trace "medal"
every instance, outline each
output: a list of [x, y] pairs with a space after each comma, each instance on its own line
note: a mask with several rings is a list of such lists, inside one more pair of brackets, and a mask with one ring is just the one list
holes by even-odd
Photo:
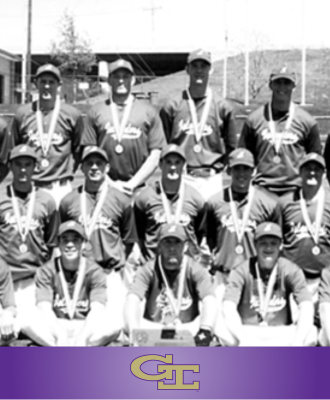
[[115, 148], [115, 151], [117, 154], [121, 154], [124, 150], [123, 146], [121, 144], [117, 144]]
[[240, 255], [241, 254], [245, 253], [244, 252], [244, 249], [242, 245], [240, 245], [240, 244], [235, 247], [235, 252]]
[[43, 168], [47, 168], [49, 165], [49, 161], [46, 159], [42, 159], [41, 164], [41, 165]]
[[162, 202], [166, 217], [166, 221], [168, 224], [173, 223], [179, 224], [180, 218], [182, 212], [184, 200], [184, 184], [185, 183], [181, 182], [178, 194], [177, 206], [176, 207], [175, 214], [172, 213], [171, 204], [166, 195], [161, 181], [159, 181]]
[[320, 247], [316, 246], [315, 245], [312, 249], [312, 254], [316, 256], [320, 254], [321, 252], [321, 251]]
[[269, 306], [269, 303], [273, 293], [276, 281], [277, 272], [279, 267], [277, 262], [275, 266], [274, 266], [269, 279], [266, 290], [266, 295], [264, 292], [263, 286], [263, 282], [260, 275], [259, 266], [256, 261], [255, 266], [257, 278], [257, 284], [259, 299], [259, 310], [258, 314], [259, 322], [259, 326], [268, 326], [268, 323], [266, 322], [266, 318]]
[[202, 148], [200, 144], [196, 144], [193, 149], [195, 153], [197, 153], [201, 152]]
[[281, 158], [277, 155], [273, 157], [273, 162], [276, 164], [280, 164], [281, 162]]
[[28, 250], [28, 248], [26, 244], [24, 243], [22, 243], [19, 247], [20, 252], [22, 253], [26, 253]]

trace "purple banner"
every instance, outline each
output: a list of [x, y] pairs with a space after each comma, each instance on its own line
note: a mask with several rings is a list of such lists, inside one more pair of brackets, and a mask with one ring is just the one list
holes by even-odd
[[[330, 398], [329, 371], [330, 350], [322, 348], [190, 348], [167, 347], [141, 348], [59, 348], [55, 349], [41, 348], [0, 348], [0, 398], [40, 398], [71, 399], [136, 398], [140, 399], [175, 398], [203, 399], [240, 398], [301, 398]], [[137, 359], [134, 365], [147, 379], [161, 373], [158, 366], [165, 366], [164, 370], [174, 379], [148, 380], [135, 376], [131, 371], [131, 363]], [[139, 366], [144, 359], [138, 358], [147, 355], [157, 355], [163, 357], [172, 355], [172, 363], [153, 360], [147, 361]], [[177, 385], [180, 380], [180, 372], [175, 365], [189, 366], [183, 368], [183, 389], [169, 389], [170, 385]], [[198, 389], [188, 389], [186, 385], [195, 385]], [[159, 390], [158, 385], [165, 387]], [[188, 368], [200, 371], [194, 372]]]

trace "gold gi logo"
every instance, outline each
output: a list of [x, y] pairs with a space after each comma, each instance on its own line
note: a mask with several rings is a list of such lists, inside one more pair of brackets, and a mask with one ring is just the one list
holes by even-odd
[[[195, 374], [200, 372], [200, 365], [173, 364], [173, 355], [167, 355], [164, 357], [157, 355], [147, 355], [136, 358], [131, 364], [131, 371], [137, 378], [148, 381], [158, 381], [158, 383], [157, 389], [184, 389], [199, 390], [200, 386], [200, 381], [195, 381], [191, 384], [184, 384], [184, 371], [193, 371]], [[167, 365], [157, 365], [157, 371], [160, 374], [151, 374], [151, 375], [144, 373], [141, 369], [142, 364], [149, 361], [159, 361], [164, 363]], [[164, 380], [172, 380], [174, 370], [175, 372], [175, 383], [167, 384], [159, 381]]]

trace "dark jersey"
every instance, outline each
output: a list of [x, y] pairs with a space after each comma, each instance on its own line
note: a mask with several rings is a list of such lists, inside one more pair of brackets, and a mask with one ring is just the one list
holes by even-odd
[[245, 122], [239, 141], [239, 147], [244, 147], [251, 151], [254, 156], [257, 168], [257, 174], [254, 181], [258, 184], [265, 186], [271, 190], [277, 192], [283, 192], [288, 191], [300, 186], [301, 182], [299, 174], [299, 163], [304, 154], [312, 152], [321, 153], [321, 144], [319, 132], [317, 124], [313, 117], [300, 107], [295, 105], [294, 117], [289, 131], [285, 132], [285, 125], [288, 118], [288, 114], [281, 119], [275, 122], [276, 131], [283, 134], [282, 144], [279, 151], [280, 163], [276, 163], [272, 160], [276, 154], [274, 147], [272, 134], [269, 128], [268, 104], [259, 108], [250, 115]]
[[[157, 110], [152, 105], [142, 101], [134, 100], [129, 118], [126, 127], [123, 132], [122, 143], [124, 150], [120, 155], [116, 153], [115, 148], [117, 143], [115, 130], [112, 119], [110, 100], [104, 102], [98, 103], [90, 109], [87, 115], [84, 135], [82, 141], [82, 145], [96, 145], [104, 149], [107, 153], [111, 165], [109, 176], [114, 180], [118, 180], [127, 181], [132, 178], [145, 162], [152, 150], [161, 149], [165, 144], [165, 139], [163, 130]], [[119, 121], [121, 121], [123, 110], [118, 110]]]
[[8, 163], [9, 150], [10, 152], [12, 142], [12, 138], [7, 125], [6, 121], [1, 118], [0, 119], [0, 182], [4, 179], [8, 172], [7, 161]]
[[[235, 118], [233, 110], [229, 103], [223, 100], [213, 93], [213, 99], [211, 105], [209, 114], [202, 133], [202, 151], [198, 153], [194, 152], [193, 148], [196, 143], [194, 128], [188, 102], [187, 91], [183, 92], [166, 102], [160, 113], [168, 143], [173, 143], [179, 145], [184, 149], [187, 160], [187, 165], [192, 168], [207, 167], [212, 167], [220, 171], [226, 163], [226, 156], [235, 148], [237, 143], [235, 122]], [[198, 119], [200, 122], [205, 103], [205, 98], [198, 101], [196, 105], [196, 110]]]

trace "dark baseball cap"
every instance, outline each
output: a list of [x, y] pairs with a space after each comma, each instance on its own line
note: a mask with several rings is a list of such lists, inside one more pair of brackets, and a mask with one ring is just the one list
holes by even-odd
[[273, 70], [270, 76], [270, 82], [283, 78], [283, 79], [287, 79], [293, 82], [294, 83], [296, 83], [297, 80], [296, 73], [288, 67], [284, 66], [284, 67]]
[[93, 154], [97, 154], [101, 156], [106, 162], [108, 162], [108, 158], [107, 154], [104, 150], [97, 146], [88, 146], [84, 148], [84, 149], [81, 161], [83, 162], [83, 161], [91, 155]]
[[315, 162], [319, 164], [325, 169], [325, 167], [326, 167], [324, 158], [320, 155], [316, 153], [312, 152], [312, 153], [305, 154], [302, 158], [299, 164], [299, 168], [301, 169], [304, 165], [310, 162]]
[[174, 223], [170, 223], [172, 224], [163, 224], [160, 231], [159, 236], [159, 241], [164, 240], [162, 239], [173, 237], [171, 238], [176, 238], [182, 241], [186, 241], [187, 239], [187, 234], [184, 227], [181, 225]]
[[189, 64], [194, 61], [197, 60], [203, 60], [210, 64], [210, 65], [212, 64], [211, 53], [202, 49], [198, 49], [191, 52], [188, 57], [187, 64]]
[[21, 157], [28, 157], [33, 158], [36, 162], [38, 159], [38, 157], [34, 149], [31, 147], [25, 144], [21, 144], [21, 145], [16, 146], [11, 150], [9, 158], [9, 161], [13, 161], [11, 160]]
[[252, 153], [248, 150], [244, 148], [238, 148], [234, 150], [229, 154], [228, 166], [231, 167], [238, 165], [245, 165], [250, 167], [253, 168], [255, 167], [254, 157]]
[[71, 232], [75, 232], [81, 236], [82, 238], [86, 240], [86, 238], [83, 226], [81, 225], [77, 222], [73, 220], [70, 220], [65, 222], [60, 225], [58, 233], [58, 237], [62, 236], [65, 233], [71, 231]]
[[184, 151], [182, 148], [175, 144], [168, 144], [170, 145], [166, 145], [162, 150], [160, 158], [161, 160], [170, 154], [176, 154], [180, 156], [185, 162], [186, 160], [186, 159]]
[[278, 224], [271, 222], [265, 222], [257, 226], [255, 233], [254, 239], [257, 240], [265, 236], [273, 236], [278, 238], [282, 240], [282, 232], [281, 228]]
[[123, 59], [119, 59], [109, 64], [109, 75], [119, 69], [125, 69], [132, 73], [134, 76], [134, 71], [132, 66], [130, 62]]
[[35, 78], [37, 78], [41, 76], [43, 74], [48, 73], [53, 75], [58, 79], [56, 80], [61, 81], [61, 76], [60, 71], [58, 68], [51, 64], [46, 64], [40, 67], [39, 67], [35, 76]]

